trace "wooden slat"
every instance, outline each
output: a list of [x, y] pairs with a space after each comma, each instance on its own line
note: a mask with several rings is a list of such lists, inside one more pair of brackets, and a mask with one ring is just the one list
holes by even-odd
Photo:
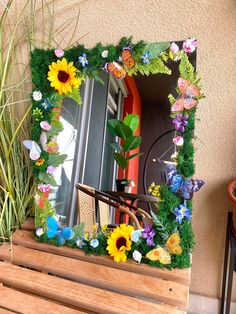
[[47, 301], [37, 297], [27, 294], [8, 288], [0, 286], [0, 306], [7, 308], [8, 310], [20, 312], [26, 314], [38, 313], [40, 309], [40, 313], [60, 314], [69, 313], [67, 314], [85, 313], [77, 310], [76, 310], [57, 304], [53, 302]]
[[188, 287], [177, 283], [161, 279], [125, 271], [74, 259], [43, 252], [13, 245], [12, 247], [8, 244], [4, 243], [0, 248], [0, 259], [10, 261], [15, 264], [21, 265], [55, 274], [67, 278], [86, 284], [112, 291], [138, 297], [152, 300], [156, 300], [185, 309], [187, 307]]
[[[48, 275], [35, 271], [12, 265], [4, 262], [0, 262], [0, 282], [19, 289], [47, 297], [53, 300], [57, 300], [65, 304], [66, 304], [102, 314], [122, 314], [120, 313], [135, 314], [139, 313], [146, 314], [152, 313], [165, 314], [186, 314], [186, 312], [178, 310], [170, 306], [152, 303], [130, 297], [84, 285], [78, 283]], [[45, 263], [49, 262], [46, 258]]]
[[33, 217], [29, 217], [23, 224], [21, 227], [21, 229], [25, 230], [30, 231], [34, 230], [34, 226], [35, 226], [34, 222], [34, 218]]
[[32, 232], [21, 230], [17, 230], [13, 235], [13, 243], [18, 245], [51, 253], [69, 257], [89, 262], [120, 269], [131, 272], [147, 275], [164, 279], [180, 283], [189, 286], [190, 282], [190, 268], [186, 269], [173, 269], [175, 270], [162, 269], [142, 264], [138, 264], [130, 260], [125, 263], [115, 263], [110, 257], [102, 256], [85, 255], [84, 252], [78, 249], [74, 249], [67, 247], [57, 247], [49, 244], [41, 243], [36, 241]]

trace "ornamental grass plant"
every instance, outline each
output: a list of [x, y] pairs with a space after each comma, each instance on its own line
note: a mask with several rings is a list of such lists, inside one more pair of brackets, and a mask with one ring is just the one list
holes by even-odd
[[[31, 110], [31, 100], [30, 96], [32, 88], [31, 83], [31, 74], [29, 64], [30, 51], [34, 50], [36, 40], [38, 47], [46, 49], [57, 45], [55, 38], [62, 35], [61, 33], [66, 29], [66, 25], [62, 24], [59, 28], [55, 29], [53, 23], [55, 22], [54, 15], [54, 3], [57, 1], [48, 1], [26, 0], [20, 3], [15, 0], [7, 0], [9, 1], [0, 3], [0, 10], [1, 14], [0, 19], [0, 242], [8, 241], [13, 231], [22, 225], [30, 213], [33, 213], [34, 182], [32, 176], [32, 169], [27, 150], [22, 146], [22, 141], [26, 139], [30, 139], [31, 118], [30, 114]], [[74, 19], [74, 29], [71, 33], [75, 36], [75, 29], [78, 24], [78, 14]], [[66, 46], [73, 44], [71, 34], [70, 38]]]

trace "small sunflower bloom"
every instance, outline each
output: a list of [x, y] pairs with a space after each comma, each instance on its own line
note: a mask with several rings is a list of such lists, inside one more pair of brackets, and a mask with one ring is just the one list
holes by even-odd
[[130, 251], [131, 249], [131, 241], [132, 233], [135, 229], [131, 226], [126, 226], [125, 224], [121, 224], [121, 225], [115, 228], [108, 238], [107, 243], [108, 245], [106, 249], [108, 250], [109, 255], [113, 257], [115, 262], [126, 262], [127, 258], [126, 251]]
[[51, 87], [55, 88], [58, 92], [60, 94], [65, 94], [72, 93], [72, 88], [76, 88], [75, 89], [79, 88], [79, 87], [81, 83], [81, 79], [75, 76], [78, 72], [78, 70], [73, 66], [73, 62], [68, 63], [66, 59], [64, 58], [61, 60], [57, 60], [57, 63], [53, 62], [49, 66], [48, 79], [51, 83], [50, 84]]

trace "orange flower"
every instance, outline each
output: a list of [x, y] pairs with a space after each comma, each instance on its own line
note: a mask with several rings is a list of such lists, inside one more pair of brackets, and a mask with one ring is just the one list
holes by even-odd
[[39, 166], [43, 165], [45, 160], [43, 159], [39, 159], [34, 163], [38, 166]]

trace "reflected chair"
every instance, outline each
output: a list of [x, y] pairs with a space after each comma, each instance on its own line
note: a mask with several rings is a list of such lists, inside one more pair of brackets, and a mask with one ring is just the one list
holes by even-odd
[[146, 212], [140, 208], [138, 208], [126, 202], [108, 194], [83, 184], [76, 184], [76, 188], [78, 191], [78, 211], [77, 222], [83, 222], [85, 225], [85, 231], [90, 232], [92, 231], [92, 226], [96, 224], [99, 228], [104, 225], [108, 225], [108, 228], [113, 228], [117, 226], [116, 224], [110, 224], [110, 206], [111, 206], [117, 209], [121, 212], [128, 215], [130, 219], [130, 223], [133, 224], [135, 229], [141, 229], [142, 227], [139, 221], [136, 216], [137, 212], [140, 215], [144, 223], [152, 224], [152, 219], [150, 215]]

